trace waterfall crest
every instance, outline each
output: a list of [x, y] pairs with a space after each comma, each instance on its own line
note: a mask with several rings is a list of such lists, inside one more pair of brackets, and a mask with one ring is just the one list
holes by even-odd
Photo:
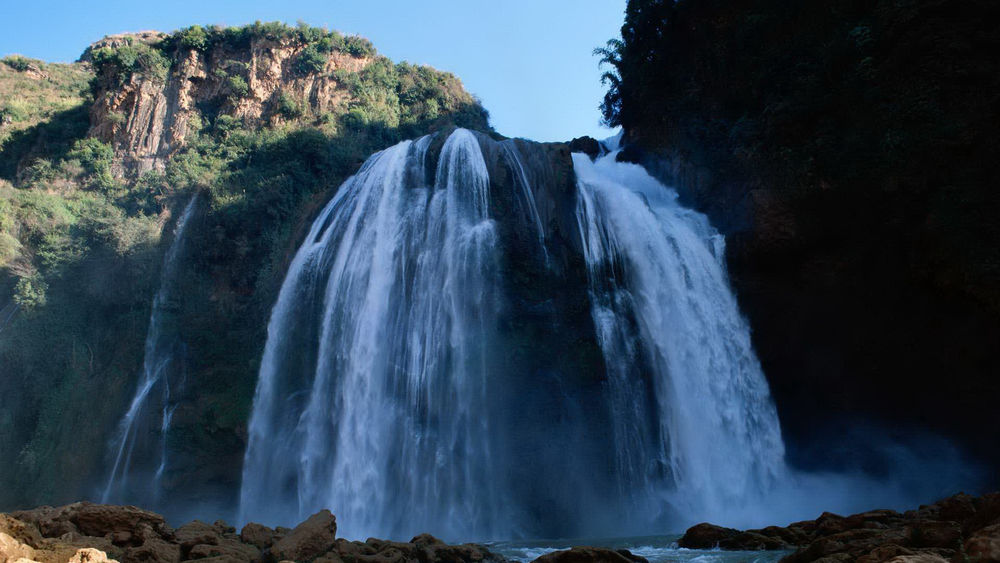
[[184, 247], [187, 226], [197, 207], [198, 195], [194, 194], [189, 200], [177, 221], [174, 231], [174, 237], [165, 255], [161, 271], [160, 286], [154, 298], [144, 346], [143, 366], [135, 394], [119, 424], [114, 440], [110, 445], [111, 469], [101, 496], [102, 503], [131, 503], [144, 502], [158, 507], [160, 503], [161, 481], [168, 464], [167, 437], [176, 403], [176, 395], [184, 384], [183, 363], [177, 361], [183, 347], [171, 325], [176, 312], [178, 266]]

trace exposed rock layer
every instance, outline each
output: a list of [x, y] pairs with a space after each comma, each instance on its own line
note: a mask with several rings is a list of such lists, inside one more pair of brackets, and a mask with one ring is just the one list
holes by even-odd
[[[253, 37], [247, 49], [218, 46], [204, 53], [191, 49], [180, 49], [175, 56], [175, 63], [165, 79], [135, 73], [120, 85], [114, 76], [99, 76], [97, 96], [91, 111], [91, 129], [89, 134], [111, 144], [118, 158], [119, 172], [128, 174], [163, 168], [168, 158], [177, 152], [199, 128], [200, 105], [217, 107], [220, 112], [241, 119], [245, 126], [252, 128], [282, 123], [283, 117], [278, 109], [282, 95], [305, 101], [316, 115], [343, 108], [349, 96], [334, 76], [335, 71], [359, 72], [372, 60], [368, 57], [357, 57], [338, 52], [329, 55], [322, 72], [300, 73], [294, 67], [294, 60], [306, 46], [294, 40]], [[95, 44], [91, 49], [119, 45], [129, 37], [148, 43], [154, 43], [163, 39], [164, 35], [147, 32], [134, 35], [113, 36]], [[231, 91], [230, 76], [244, 75], [247, 93], [236, 95]]]

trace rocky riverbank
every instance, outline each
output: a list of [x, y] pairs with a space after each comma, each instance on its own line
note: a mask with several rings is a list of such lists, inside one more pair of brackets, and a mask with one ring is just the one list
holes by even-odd
[[743, 531], [703, 523], [690, 528], [678, 542], [680, 547], [693, 549], [756, 550], [797, 549], [781, 561], [789, 563], [856, 561], [860, 563], [945, 562], [1000, 562], [1000, 492], [976, 497], [961, 493], [932, 504], [902, 513], [891, 510], [876, 510], [847, 516], [825, 513], [815, 520], [796, 522], [784, 527], [775, 526]]
[[[214, 563], [308, 561], [319, 563], [509, 563], [507, 559], [478, 544], [449, 545], [428, 534], [422, 534], [405, 543], [370, 538], [364, 542], [336, 538], [336, 517], [324, 509], [292, 529], [279, 527], [275, 529], [251, 522], [238, 531], [221, 520], [212, 524], [194, 521], [173, 530], [161, 515], [132, 506], [101, 505], [82, 502], [56, 508], [46, 507], [0, 515], [0, 563], [105, 563], [122, 562], [175, 563], [194, 560]], [[586, 562], [645, 563], [645, 559], [625, 551], [586, 547], [546, 554], [536, 561], [547, 563], [582, 563]]]
[[[371, 538], [363, 542], [338, 538], [336, 519], [328, 510], [319, 512], [292, 529], [250, 523], [239, 530], [219, 520], [212, 524], [195, 521], [173, 529], [161, 515], [132, 506], [99, 505], [83, 502], [55, 508], [46, 507], [0, 515], [0, 563], [88, 563], [123, 562], [178, 563], [182, 561], [275, 563], [287, 561], [309, 561], [322, 563], [509, 563], [508, 559], [480, 544], [449, 545], [425, 533], [403, 543]], [[744, 551], [795, 550], [780, 561], [790, 563], [857, 561], [861, 563], [977, 563], [1000, 562], [1000, 492], [975, 497], [963, 493], [903, 513], [882, 509], [847, 516], [825, 513], [814, 520], [750, 530], [737, 530], [704, 523], [691, 527], [677, 543], [680, 548]], [[595, 547], [577, 547], [540, 556], [534, 563], [646, 563], [645, 559], [629, 552]]]

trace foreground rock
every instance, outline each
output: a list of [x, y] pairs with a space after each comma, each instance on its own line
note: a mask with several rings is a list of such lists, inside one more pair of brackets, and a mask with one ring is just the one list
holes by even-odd
[[115, 563], [119, 562], [175, 563], [197, 559], [215, 563], [301, 561], [326, 563], [507, 563], [505, 559], [476, 544], [449, 545], [429, 535], [420, 535], [407, 542], [394, 542], [372, 539], [359, 543], [336, 538], [336, 518], [325, 509], [292, 529], [272, 529], [256, 523], [247, 524], [238, 534], [234, 528], [221, 521], [210, 524], [196, 520], [173, 530], [160, 515], [134, 507], [76, 503], [61, 507], [46, 507], [0, 515], [0, 563]]
[[593, 547], [574, 547], [568, 550], [558, 551], [544, 555], [536, 559], [533, 563], [648, 563], [648, 559], [634, 554], [624, 549], [615, 550]]
[[742, 531], [703, 523], [690, 528], [678, 542], [679, 547], [698, 549], [760, 550], [793, 549], [797, 551], [781, 560], [790, 563], [856, 561], [860, 563], [901, 562], [1000, 562], [1000, 493], [991, 493], [981, 497], [959, 494], [918, 509], [900, 513], [890, 510], [875, 510], [845, 517], [826, 512], [816, 520], [793, 523], [786, 527], [773, 526], [761, 529]]

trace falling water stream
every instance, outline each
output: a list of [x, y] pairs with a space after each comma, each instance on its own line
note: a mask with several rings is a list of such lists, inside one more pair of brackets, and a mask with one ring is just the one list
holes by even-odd
[[198, 197], [196, 193], [188, 202], [176, 223], [173, 239], [165, 255], [161, 271], [160, 286], [154, 298], [144, 348], [143, 366], [134, 396], [119, 424], [114, 440], [110, 445], [111, 467], [100, 500], [105, 503], [141, 502], [154, 506], [160, 505], [161, 482], [167, 467], [167, 437], [176, 403], [176, 396], [184, 382], [182, 362], [178, 358], [183, 349], [172, 327], [176, 309], [178, 268], [183, 251], [187, 226], [196, 209]]
[[692, 519], [719, 521], [746, 503], [759, 501], [775, 485], [784, 470], [784, 450], [778, 419], [765, 379], [751, 345], [749, 328], [740, 313], [724, 269], [724, 240], [703, 215], [680, 206], [677, 193], [654, 179], [639, 165], [615, 161], [619, 150], [614, 146], [593, 162], [584, 154], [573, 154], [578, 189], [577, 212], [588, 270], [594, 321], [607, 368], [607, 397], [611, 405], [619, 491], [641, 510], [644, 504], [669, 504]]

